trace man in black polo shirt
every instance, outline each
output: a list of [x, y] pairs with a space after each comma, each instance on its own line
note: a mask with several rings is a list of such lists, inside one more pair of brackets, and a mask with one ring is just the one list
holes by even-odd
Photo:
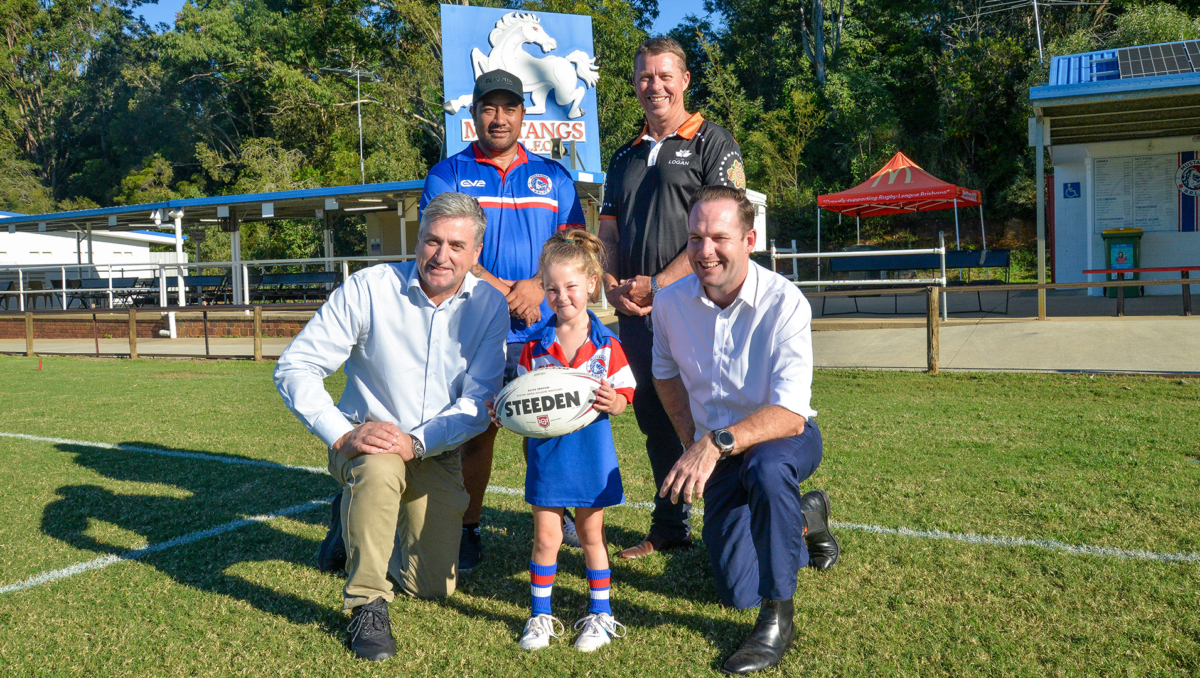
[[[690, 81], [684, 50], [675, 40], [663, 37], [643, 42], [635, 56], [634, 86], [647, 123], [639, 136], [616, 151], [608, 167], [599, 233], [606, 246], [606, 288], [609, 301], [617, 310], [620, 337], [638, 385], [633, 404], [639, 427], [647, 437], [647, 450], [657, 486], [661, 484], [684, 450], [653, 386], [652, 363], [653, 329], [649, 318], [655, 292], [692, 272], [685, 252], [688, 239], [688, 213], [693, 194], [704, 185], [722, 185], [742, 189], [747, 186], [739, 146], [727, 130], [685, 110], [684, 93]], [[675, 504], [657, 496], [647, 540], [620, 553], [623, 558], [638, 558], [660, 550], [691, 546], [688, 503]]]

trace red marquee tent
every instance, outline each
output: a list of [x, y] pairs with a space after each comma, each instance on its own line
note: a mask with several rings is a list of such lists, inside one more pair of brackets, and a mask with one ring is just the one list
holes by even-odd
[[[957, 207], [980, 206], [981, 234], [983, 230], [982, 197], [979, 191], [963, 188], [941, 180], [929, 174], [899, 151], [885, 166], [860, 185], [843, 191], [818, 197], [818, 241], [820, 236], [820, 208], [841, 214], [853, 215], [857, 218], [947, 209], [955, 209], [956, 233], [956, 244], [959, 240]], [[982, 245], [986, 248], [986, 234]]]

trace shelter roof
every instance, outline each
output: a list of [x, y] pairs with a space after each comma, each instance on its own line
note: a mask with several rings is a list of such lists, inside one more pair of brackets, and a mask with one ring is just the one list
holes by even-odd
[[1191, 135], [1200, 133], [1200, 41], [1183, 41], [1052, 57], [1048, 83], [1030, 89], [1030, 98], [1036, 116], [1050, 121], [1050, 143], [1056, 145]]
[[[215, 224], [226, 215], [226, 210], [233, 211], [241, 222], [318, 218], [318, 210], [333, 209], [350, 214], [397, 210], [403, 201], [410, 205], [419, 199], [424, 181], [411, 181], [329, 187], [262, 193], [216, 196], [34, 215], [5, 216], [0, 221], [10, 231], [78, 231], [89, 227], [114, 231], [134, 231], [158, 228], [156, 217], [166, 226], [171, 226], [175, 213], [181, 213], [184, 228]], [[589, 197], [598, 201], [604, 174], [568, 170], [576, 181], [581, 197]]]
[[818, 206], [833, 212], [865, 217], [947, 209], [956, 206], [978, 206], [981, 202], [981, 195], [979, 191], [963, 188], [939, 179], [926, 172], [904, 154], [897, 152], [885, 166], [860, 185], [837, 193], [818, 196]]

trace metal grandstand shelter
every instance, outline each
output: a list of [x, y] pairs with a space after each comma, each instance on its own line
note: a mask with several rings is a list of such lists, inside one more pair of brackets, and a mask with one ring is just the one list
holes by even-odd
[[[219, 226], [231, 235], [231, 261], [229, 267], [233, 299], [244, 299], [244, 279], [239, 226], [243, 223], [315, 218], [324, 222], [325, 270], [334, 270], [332, 222], [339, 212], [344, 215], [364, 214], [367, 224], [368, 249], [360, 254], [368, 256], [407, 256], [415, 243], [418, 205], [424, 181], [406, 181], [188, 199], [35, 215], [12, 215], [0, 219], [0, 226], [10, 232], [75, 232], [88, 239], [88, 264], [93, 264], [91, 241], [93, 232], [173, 229], [176, 250], [182, 262], [183, 233], [185, 228]], [[588, 222], [594, 226], [600, 204], [604, 175], [597, 172], [570, 171], [576, 183]], [[54, 262], [55, 266], [61, 263], [74, 267], [77, 262]], [[270, 262], [281, 265], [288, 262]]]
[[[1038, 283], [1045, 282], [1047, 249], [1044, 147], [1050, 147], [1054, 163], [1053, 196], [1055, 282], [1086, 282], [1090, 278], [1081, 271], [1103, 266], [1102, 230], [1113, 228], [1142, 228], [1142, 266], [1177, 266], [1200, 260], [1199, 206], [1195, 192], [1177, 179], [1200, 154], [1200, 41], [1193, 40], [1052, 57], [1048, 83], [1030, 89], [1034, 118], [1030, 119], [1029, 142], [1035, 147], [1038, 214]], [[1153, 288], [1156, 293], [1178, 293], [1178, 288], [1163, 286]], [[1044, 317], [1044, 291], [1039, 291], [1039, 315]]]

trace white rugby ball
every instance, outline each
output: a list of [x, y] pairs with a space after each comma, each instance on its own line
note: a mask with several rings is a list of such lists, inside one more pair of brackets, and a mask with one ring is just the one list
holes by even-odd
[[600, 415], [592, 406], [595, 399], [594, 391], [600, 386], [600, 380], [581, 370], [561, 367], [545, 367], [527, 373], [513, 380], [498, 393], [494, 405], [497, 417], [502, 426], [520, 435], [535, 438], [553, 438], [574, 432], [593, 422]]

